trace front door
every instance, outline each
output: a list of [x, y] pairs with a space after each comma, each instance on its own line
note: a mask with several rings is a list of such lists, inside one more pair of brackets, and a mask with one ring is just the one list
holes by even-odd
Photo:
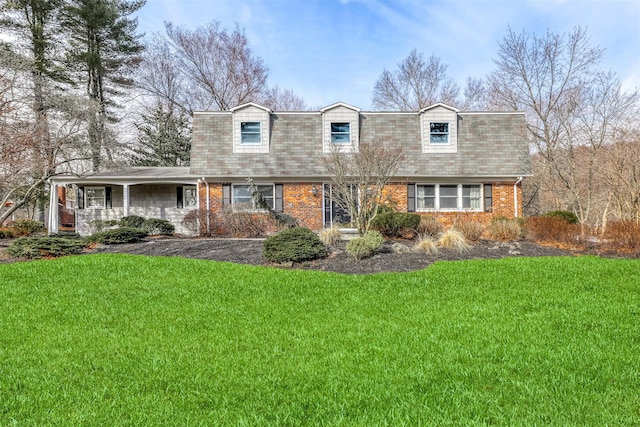
[[351, 218], [346, 210], [335, 202], [335, 198], [333, 196], [333, 187], [329, 184], [324, 184], [324, 216], [323, 221], [325, 227], [330, 227], [336, 224], [347, 225], [351, 223]]

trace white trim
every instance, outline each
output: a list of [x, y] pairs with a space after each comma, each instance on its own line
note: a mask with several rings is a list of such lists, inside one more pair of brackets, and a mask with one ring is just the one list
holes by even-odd
[[446, 104], [442, 103], [437, 103], [423, 108], [418, 111], [418, 114], [421, 114], [427, 111], [435, 108], [440, 107], [450, 110], [456, 113], [457, 113], [461, 111], [456, 108]]
[[329, 110], [339, 107], [344, 107], [353, 110], [358, 113], [361, 111], [358, 107], [342, 102], [338, 102], [322, 108], [319, 111], [323, 113]]
[[[461, 183], [445, 182], [441, 183], [425, 182], [414, 183], [415, 189], [415, 212], [484, 212], [484, 183]], [[463, 186], [474, 186], [479, 187], [480, 191], [479, 204], [479, 208], [469, 208], [463, 207]], [[418, 186], [434, 186], [434, 208], [418, 208]], [[456, 186], [456, 208], [440, 208], [440, 186]]]
[[[84, 201], [84, 209], [106, 209], [106, 186], [85, 186], [84, 189], [83, 193]], [[87, 203], [87, 199], [88, 195], [87, 194], [89, 189], [102, 189], [103, 193], [102, 200], [102, 205], [100, 206], [91, 206]]]
[[249, 102], [245, 103], [229, 109], [230, 112], [234, 113], [239, 110], [249, 107], [254, 107], [265, 111], [271, 114], [273, 111], [270, 109], [261, 105], [252, 102]]

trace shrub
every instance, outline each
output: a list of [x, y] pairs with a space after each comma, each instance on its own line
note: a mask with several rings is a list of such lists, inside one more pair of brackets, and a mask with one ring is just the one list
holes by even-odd
[[459, 221], [454, 224], [454, 228], [462, 233], [466, 240], [473, 242], [478, 241], [485, 229], [483, 225], [478, 222], [474, 221]]
[[280, 263], [309, 261], [326, 257], [328, 253], [326, 248], [317, 235], [312, 231], [307, 228], [301, 227], [286, 228], [276, 235], [271, 236], [264, 240], [263, 245], [263, 254], [264, 258], [272, 262]]
[[330, 246], [335, 244], [340, 241], [341, 237], [341, 233], [338, 226], [332, 226], [334, 227], [324, 229], [319, 233], [319, 237], [323, 244]]
[[468, 244], [463, 234], [459, 231], [453, 228], [448, 229], [448, 230], [441, 234], [437, 242], [438, 246], [443, 248], [455, 250], [460, 253], [467, 251], [472, 247]]
[[19, 219], [9, 223], [7, 226], [14, 236], [27, 236], [47, 231], [44, 224], [40, 222], [24, 218], [26, 219]]
[[543, 215], [546, 217], [551, 218], [559, 218], [563, 219], [569, 223], [572, 224], [577, 224], [578, 222], [578, 217], [572, 212], [564, 210], [558, 210], [554, 211], [550, 211]]
[[606, 247], [617, 251], [622, 251], [632, 253], [640, 253], [640, 225], [634, 221], [626, 220], [628, 221], [619, 221], [609, 223], [603, 237], [607, 240]]
[[236, 205], [225, 207], [222, 212], [222, 218], [225, 230], [232, 236], [241, 237], [253, 237], [261, 235], [265, 232], [266, 221], [264, 215], [250, 210], [250, 203], [245, 209], [237, 204]]
[[45, 257], [56, 257], [81, 253], [87, 244], [82, 240], [77, 238], [57, 237], [23, 237], [13, 241], [5, 251], [10, 255], [16, 257], [22, 257], [32, 259], [37, 259]]
[[120, 221], [116, 220], [103, 220], [97, 219], [89, 222], [90, 229], [93, 233], [100, 232], [110, 228], [117, 227]]
[[417, 228], [417, 232], [420, 237], [424, 237], [428, 236], [432, 237], [436, 237], [443, 232], [443, 226], [435, 217], [431, 216], [422, 216]]
[[380, 232], [373, 230], [369, 230], [364, 236], [353, 239], [348, 242], [346, 248], [347, 252], [352, 255], [358, 260], [373, 254], [384, 244], [384, 240]]
[[[181, 221], [182, 225], [191, 233], [201, 236], [208, 236], [212, 235], [212, 230], [216, 230], [216, 216], [212, 211], [204, 209], [195, 209], [188, 212]], [[209, 229], [207, 229], [207, 225], [209, 225]]]
[[437, 246], [437, 242], [430, 236], [426, 236], [419, 239], [419, 240], [413, 248], [414, 251], [418, 251], [423, 252], [429, 255], [433, 255], [438, 254], [439, 250]]
[[488, 236], [494, 240], [505, 241], [514, 241], [520, 238], [522, 230], [519, 222], [517, 218], [510, 219], [503, 217], [494, 217], [487, 228]]
[[143, 217], [135, 215], [129, 215], [131, 216], [122, 217], [119, 222], [118, 225], [123, 228], [133, 228], [140, 229], [145, 220]]
[[540, 217], [528, 217], [526, 223], [527, 236], [535, 240], [551, 242], [557, 242], [574, 244], [579, 241], [580, 229], [578, 225], [567, 222], [564, 218], [556, 217], [549, 217], [544, 216]]
[[400, 237], [408, 230], [417, 230], [421, 220], [419, 215], [411, 213], [395, 212], [388, 212], [386, 213], [378, 214], [371, 223], [371, 228], [389, 237]]
[[172, 235], [175, 230], [175, 226], [167, 220], [163, 219], [153, 218], [149, 218], [144, 221], [141, 228], [147, 231], [151, 235]]
[[86, 239], [90, 242], [100, 243], [108, 245], [113, 244], [134, 243], [139, 241], [148, 235], [147, 231], [142, 229], [126, 227], [123, 227], [105, 231], [91, 235]]
[[0, 229], [0, 239], [7, 238], [13, 238], [14, 236], [13, 232], [11, 230], [7, 229]]

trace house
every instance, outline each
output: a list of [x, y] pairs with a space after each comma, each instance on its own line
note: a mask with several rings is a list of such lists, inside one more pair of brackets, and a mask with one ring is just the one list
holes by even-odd
[[[103, 172], [82, 178], [58, 177], [52, 179], [52, 206], [57, 206], [56, 199], [60, 186], [73, 186], [77, 188], [76, 230], [81, 234], [89, 234], [88, 224], [95, 219], [114, 219], [131, 214], [168, 219], [176, 225], [176, 232], [187, 234], [180, 221], [189, 211], [198, 208], [215, 216], [226, 206], [251, 204], [247, 181], [250, 176], [272, 208], [294, 216], [301, 224], [316, 231], [344, 220], [345, 214], [332, 197], [331, 181], [321, 160], [338, 143], [343, 151], [357, 151], [360, 144], [376, 139], [403, 146], [406, 157], [388, 188], [389, 201], [398, 210], [452, 218], [463, 213], [479, 221], [489, 221], [492, 216], [518, 217], [522, 215], [522, 179], [530, 174], [524, 112], [464, 112], [444, 104], [436, 104], [415, 112], [365, 112], [354, 106], [340, 102], [315, 111], [297, 112], [278, 112], [254, 103], [243, 104], [228, 111], [203, 111], [193, 113], [191, 167], [156, 168], [152, 167]], [[52, 208], [50, 223], [50, 232], [57, 231], [58, 215]]]

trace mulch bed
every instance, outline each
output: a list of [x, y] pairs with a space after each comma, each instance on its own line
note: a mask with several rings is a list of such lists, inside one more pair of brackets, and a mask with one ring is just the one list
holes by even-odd
[[393, 247], [393, 243], [401, 243], [408, 247], [412, 246], [414, 242], [386, 242], [379, 252], [371, 257], [357, 261], [346, 252], [344, 242], [332, 247], [330, 255], [325, 259], [287, 265], [277, 265], [269, 263], [262, 258], [262, 239], [199, 238], [195, 239], [163, 238], [149, 240], [141, 243], [120, 245], [100, 246], [94, 249], [92, 253], [124, 253], [157, 256], [178, 256], [201, 259], [233, 262], [243, 264], [271, 266], [282, 268], [288, 268], [327, 271], [349, 274], [367, 274], [383, 272], [403, 272], [420, 270], [437, 261], [445, 260], [492, 259], [517, 256], [569, 256], [571, 252], [526, 241], [507, 243], [501, 243], [490, 241], [479, 241], [468, 251], [460, 253], [452, 250], [442, 250], [436, 255], [415, 252], [397, 253]]
[[[384, 272], [408, 272], [422, 269], [438, 261], [451, 261], [475, 259], [495, 259], [509, 257], [571, 256], [587, 254], [611, 257], [622, 256], [611, 252], [603, 253], [596, 247], [579, 250], [562, 249], [525, 240], [505, 243], [483, 240], [474, 243], [470, 250], [464, 252], [442, 249], [436, 256], [418, 252], [397, 253], [393, 246], [399, 243], [408, 249], [415, 243], [411, 241], [387, 241], [381, 249], [374, 256], [357, 261], [346, 252], [344, 241], [332, 247], [329, 257], [319, 260], [288, 265], [275, 265], [262, 258], [262, 239], [160, 237], [144, 239], [141, 243], [113, 245], [98, 245], [87, 253], [123, 253], [154, 256], [172, 256], [283, 268], [328, 271], [349, 274], [368, 274]], [[0, 264], [19, 261], [8, 256], [1, 248], [9, 245], [10, 240], [0, 240]]]

